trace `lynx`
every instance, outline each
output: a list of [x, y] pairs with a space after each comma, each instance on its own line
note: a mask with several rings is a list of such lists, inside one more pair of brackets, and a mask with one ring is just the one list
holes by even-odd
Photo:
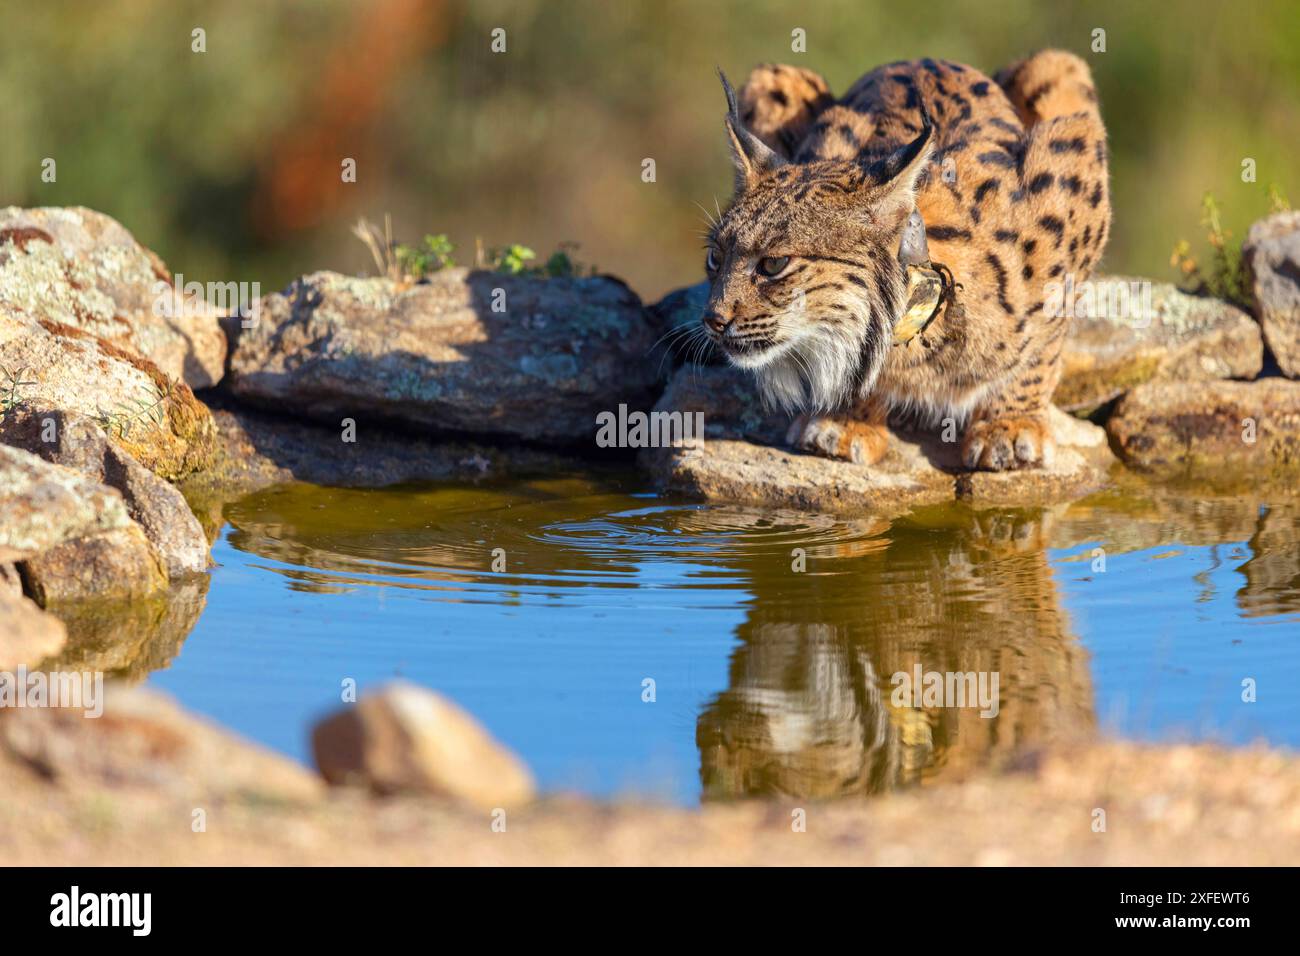
[[1007, 68], [993, 79], [966, 65], [929, 59], [893, 63], [871, 71], [837, 101], [822, 78], [805, 69], [771, 64], [755, 69], [738, 95], [722, 76], [729, 105], [725, 123], [736, 171], [734, 200], [709, 232], [706, 265], [712, 289], [703, 317], [706, 334], [732, 363], [752, 370], [766, 399], [799, 414], [790, 430], [789, 443], [808, 451], [870, 465], [886, 454], [890, 415], [960, 423], [962, 464], [969, 469], [1001, 470], [1046, 465], [1054, 448], [1046, 411], [1058, 378], [1069, 313], [1044, 306], [1049, 284], [1085, 280], [1104, 250], [1110, 223], [1106, 137], [1089, 68], [1075, 55], [1049, 49]]

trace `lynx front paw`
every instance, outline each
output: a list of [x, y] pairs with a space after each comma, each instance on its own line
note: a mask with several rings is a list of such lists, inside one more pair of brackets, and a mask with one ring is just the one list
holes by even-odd
[[787, 443], [796, 448], [827, 457], [865, 465], [874, 464], [884, 457], [888, 447], [888, 431], [884, 426], [855, 421], [823, 417], [799, 416], [791, 426], [787, 434]]
[[998, 471], [1044, 465], [1050, 462], [1053, 445], [1051, 431], [1045, 419], [1033, 416], [974, 421], [967, 429], [962, 442], [962, 463], [968, 469]]

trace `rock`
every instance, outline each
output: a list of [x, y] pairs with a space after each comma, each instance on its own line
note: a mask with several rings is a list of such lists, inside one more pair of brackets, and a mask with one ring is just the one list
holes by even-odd
[[[219, 801], [236, 800], [293, 804], [314, 801], [324, 792], [317, 778], [299, 764], [248, 743], [185, 712], [160, 693], [108, 683], [102, 686], [102, 697], [88, 702], [102, 708], [102, 717], [90, 717], [97, 707], [0, 709], [0, 768], [8, 763], [29, 768], [57, 786], [111, 785], [114, 789], [141, 788], [156, 796], [168, 795], [195, 800], [194, 806], [211, 812]], [[188, 816], [174, 824], [189, 829], [193, 820]], [[91, 685], [90, 695], [99, 696]]]
[[41, 605], [90, 597], [138, 597], [166, 587], [166, 574], [156, 550], [129, 515], [120, 493], [83, 475], [7, 445], [0, 445], [0, 561], [19, 561], [25, 592]]
[[169, 578], [204, 571], [208, 566], [208, 543], [202, 528], [179, 491], [173, 486], [159, 478], [109, 441], [101, 429], [92, 421], [77, 413], [27, 408], [11, 414], [0, 422], [0, 443], [22, 448], [52, 463], [70, 468], [121, 493], [130, 515], [141, 527], [162, 558]]
[[0, 444], [0, 561], [7, 562], [32, 557], [68, 540], [83, 538], [126, 527], [132, 523], [121, 496], [113, 490], [76, 472], [46, 462], [27, 452]]
[[61, 543], [22, 563], [27, 592], [43, 607], [90, 598], [141, 598], [164, 589], [168, 581], [163, 564], [141, 528], [133, 522], [127, 526]]
[[0, 564], [0, 595], [5, 595], [13, 597], [20, 597], [23, 593], [21, 578], [16, 566], [12, 564]]
[[1254, 224], [1250, 229], [1242, 249], [1243, 258], [1250, 272], [1254, 299], [1264, 338], [1285, 375], [1300, 379], [1300, 209], [1278, 213]]
[[150, 361], [78, 329], [44, 320], [37, 320], [0, 303], [0, 412], [22, 405], [79, 412], [102, 426], [112, 442], [163, 479], [175, 480], [209, 465], [215, 450], [215, 427], [209, 412], [184, 383], [169, 378]]
[[363, 784], [380, 793], [424, 792], [460, 800], [484, 809], [518, 806], [531, 800], [535, 791], [532, 775], [519, 758], [499, 744], [473, 717], [439, 694], [407, 683], [395, 682], [362, 696], [357, 702], [318, 723], [311, 734], [316, 764], [327, 781], [333, 784]]
[[701, 499], [820, 511], [889, 513], [957, 497], [987, 504], [1046, 504], [1081, 496], [1105, 485], [1107, 469], [1112, 461], [1102, 429], [1053, 410], [1058, 447], [1050, 467], [999, 473], [967, 473], [959, 466], [959, 444], [942, 442], [937, 435], [892, 429], [889, 452], [879, 464], [867, 467], [781, 448], [788, 420], [763, 410], [752, 382], [744, 372], [726, 367], [702, 368], [688, 365], [677, 371], [655, 411], [703, 414], [705, 441], [697, 447], [644, 449], [641, 459], [661, 488]]
[[1266, 378], [1251, 382], [1218, 381], [1214, 382], [1150, 383], [1128, 393], [1120, 402], [1106, 425], [1112, 443], [1126, 464], [1147, 471], [1203, 476], [1250, 474], [1252, 479], [1274, 478], [1291, 481], [1300, 471], [1300, 383], [1281, 378]]
[[128, 231], [108, 216], [85, 208], [22, 208], [0, 209], [0, 308], [74, 328], [150, 359], [169, 377], [183, 381], [193, 389], [214, 386], [223, 376], [227, 345], [219, 320], [222, 313], [198, 297], [179, 297], [169, 290], [174, 279], [157, 256], [137, 243]]
[[6, 584], [0, 591], [0, 671], [11, 671], [21, 666], [33, 665], [59, 652], [67, 641], [64, 625], [55, 617], [43, 611], [33, 602]]
[[414, 286], [381, 278], [354, 278], [321, 271], [298, 280], [286, 292], [264, 298], [255, 327], [240, 332], [231, 362], [230, 389], [237, 397], [279, 411], [290, 411], [338, 426], [342, 419], [367, 415], [426, 430], [573, 443], [594, 442], [596, 414], [624, 402], [649, 407], [659, 375], [649, 356], [658, 334], [634, 293], [611, 278], [539, 279], [449, 268]]
[[357, 422], [355, 442], [343, 442], [341, 429], [281, 417], [221, 402], [217, 395], [214, 414], [219, 436], [219, 451], [213, 467], [183, 481], [182, 489], [191, 502], [225, 500], [274, 485], [296, 480], [339, 487], [377, 487], [410, 482], [437, 481], [477, 482], [509, 477], [557, 474], [582, 470], [585, 466], [577, 460], [534, 448], [515, 446], [496, 447], [464, 442], [438, 442], [399, 433], [362, 419]]
[[[1084, 308], [1079, 289], [1075, 291], [1075, 313], [1062, 355], [1063, 372], [1053, 399], [1059, 407], [1076, 412], [1091, 411], [1146, 381], [1194, 381], [1255, 377], [1262, 368], [1263, 344], [1258, 325], [1248, 314], [1227, 302], [1184, 294], [1170, 284], [1125, 277], [1105, 277], [1088, 281], [1096, 304], [1086, 316], [1077, 314]], [[1100, 308], [1100, 303], [1129, 303], [1129, 308]], [[1143, 286], [1150, 289], [1149, 309], [1142, 294]]]

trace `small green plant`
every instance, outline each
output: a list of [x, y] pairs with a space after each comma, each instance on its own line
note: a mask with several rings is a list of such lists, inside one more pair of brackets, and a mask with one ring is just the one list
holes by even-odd
[[594, 267], [587, 267], [579, 263], [575, 255], [579, 244], [571, 242], [561, 242], [559, 247], [547, 260], [542, 268], [547, 276], [557, 278], [575, 277], [585, 273], [594, 274]]
[[[1220, 298], [1250, 310], [1253, 297], [1241, 251], [1240, 244], [1231, 242], [1233, 233], [1223, 227], [1220, 206], [1212, 194], [1206, 193], [1202, 200], [1201, 225], [1205, 228], [1211, 249], [1209, 269], [1204, 269], [1192, 252], [1191, 244], [1186, 240], [1179, 240], [1172, 251], [1170, 264], [1181, 272], [1187, 282], [1187, 291]], [[1270, 184], [1268, 188], [1269, 214], [1289, 210], [1291, 206], [1276, 184]]]
[[396, 261], [405, 276], [421, 278], [441, 269], [455, 266], [454, 245], [444, 233], [436, 235], [425, 235], [421, 243], [416, 246], [400, 244], [396, 247]]
[[[382, 229], [362, 217], [351, 230], [368, 248], [380, 274], [395, 281], [419, 280], [440, 270], [456, 266], [455, 246], [446, 234], [426, 234], [419, 244], [412, 245], [395, 242], [392, 232], [391, 217], [386, 215]], [[563, 242], [541, 265], [534, 265], [537, 255], [533, 249], [516, 242], [502, 248], [485, 249], [481, 239], [475, 239], [475, 268], [508, 274], [547, 278], [563, 278], [595, 274], [595, 269], [580, 263], [576, 257], [577, 243]]]
[[544, 278], [566, 278], [595, 274], [595, 269], [579, 262], [575, 255], [579, 247], [575, 242], [563, 242], [541, 265], [529, 265], [536, 257], [536, 253], [528, 247], [515, 243], [503, 249], [494, 249], [484, 253], [480, 241], [477, 259], [478, 267], [504, 273]]
[[136, 423], [148, 421], [158, 427], [164, 426], [166, 419], [164, 405], [173, 395], [175, 388], [175, 382], [170, 382], [165, 389], [157, 386], [144, 388], [145, 395], [119, 404], [116, 408], [110, 411], [99, 409], [96, 418], [98, 424], [110, 436], [115, 434], [118, 438], [127, 439]]
[[512, 244], [502, 249], [489, 252], [489, 261], [491, 268], [495, 271], [514, 275], [531, 273], [533, 269], [526, 264], [536, 258], [536, 253], [531, 249], [519, 244]]
[[38, 383], [33, 380], [27, 380], [23, 377], [27, 372], [31, 371], [30, 367], [24, 366], [12, 371], [8, 366], [0, 366], [0, 371], [5, 375], [5, 382], [0, 388], [0, 422], [4, 421], [10, 412], [21, 404], [22, 400], [20, 389], [34, 386]]

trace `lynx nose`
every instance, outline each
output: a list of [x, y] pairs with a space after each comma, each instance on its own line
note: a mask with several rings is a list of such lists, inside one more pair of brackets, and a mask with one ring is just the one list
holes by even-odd
[[732, 321], [724, 318], [714, 310], [710, 310], [704, 313], [702, 319], [707, 328], [716, 334], [722, 334]]

